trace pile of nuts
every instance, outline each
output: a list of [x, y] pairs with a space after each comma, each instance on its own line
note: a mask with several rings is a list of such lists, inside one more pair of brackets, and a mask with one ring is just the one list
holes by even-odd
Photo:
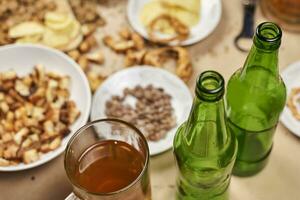
[[15, 71], [8, 71], [0, 74], [0, 166], [16, 165], [22, 162], [26, 164], [37, 161], [43, 154], [54, 150], [59, 147], [64, 136], [70, 132], [69, 128], [76, 120], [79, 116], [80, 112], [77, 108], [74, 101], [70, 100], [69, 85], [71, 79], [67, 76], [63, 76], [50, 72], [45, 72], [43, 66], [37, 65], [31, 73], [23, 77], [18, 77]]
[[56, 9], [56, 5], [53, 1], [45, 0], [1, 0], [0, 3], [0, 25], [1, 23], [0, 30], [0, 45], [3, 45], [8, 44], [14, 42], [8, 36], [8, 32], [9, 28], [21, 22], [33, 20], [33, 21], [42, 22], [44, 19], [45, 13], [48, 11], [52, 11]]
[[[139, 85], [134, 88], [125, 88], [123, 92], [123, 96], [113, 96], [110, 100], [106, 102], [106, 112], [107, 117], [119, 118], [132, 124], [139, 128], [148, 140], [153, 141], [157, 141], [165, 137], [168, 131], [176, 126], [176, 117], [171, 102], [171, 96], [166, 93], [163, 88], [157, 88], [152, 85], [149, 85], [145, 87]], [[129, 99], [127, 98], [134, 98], [136, 101], [134, 106], [129, 105], [131, 104], [125, 102]]]
[[94, 73], [92, 68], [96, 65], [92, 64], [100, 65], [104, 63], [104, 57], [103, 53], [99, 50], [97, 50], [98, 44], [94, 35], [93, 34], [95, 30], [96, 29], [94, 29], [88, 25], [83, 25], [82, 28], [83, 36], [83, 40], [80, 44], [77, 49], [67, 52], [67, 54], [79, 64], [85, 73], [89, 81], [91, 89], [94, 92], [102, 82], [105, 79], [99, 74]]
[[176, 61], [176, 75], [180, 77], [183, 81], [188, 82], [192, 75], [193, 70], [191, 60], [188, 52], [186, 48], [180, 47], [163, 47], [152, 49], [146, 49], [145, 44], [143, 38], [136, 33], [129, 30], [125, 28], [119, 32], [120, 39], [116, 40], [111, 36], [105, 36], [103, 39], [104, 44], [109, 47], [116, 52], [125, 54], [125, 60], [124, 62], [126, 67], [137, 65], [149, 65], [157, 67], [163, 67], [164, 63], [170, 58], [175, 59]]
[[105, 20], [101, 17], [97, 11], [97, 1], [95, 0], [88, 0], [90, 1], [82, 0], [69, 0], [71, 7], [78, 21], [82, 24], [88, 24], [97, 26], [101, 26], [105, 25]]
[[95, 70], [93, 70], [93, 67], [100, 65], [104, 63], [104, 56], [102, 52], [98, 50], [94, 50], [99, 46], [94, 36], [94, 33], [99, 26], [104, 26], [106, 22], [97, 10], [97, 0], [88, 0], [90, 1], [82, 0], [69, 0], [70, 5], [72, 9], [77, 20], [81, 23], [82, 27], [82, 31], [84, 36], [83, 40], [77, 49], [67, 52], [69, 56], [73, 58], [82, 68], [86, 75], [89, 81], [92, 92], [95, 92], [99, 85], [103, 82], [106, 77], [100, 74], [95, 73]]

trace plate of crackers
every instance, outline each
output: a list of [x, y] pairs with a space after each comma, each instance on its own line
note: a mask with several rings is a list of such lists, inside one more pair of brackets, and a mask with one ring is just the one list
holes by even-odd
[[91, 114], [91, 120], [103, 118], [116, 118], [121, 119], [137, 127], [143, 133], [147, 140], [149, 145], [150, 155], [156, 155], [168, 150], [173, 147], [173, 139], [178, 128], [188, 117], [192, 104], [192, 96], [186, 84], [179, 78], [166, 70], [143, 65], [145, 66], [137, 66], [125, 69], [115, 73], [105, 80], [102, 84], [96, 91], [93, 98]]
[[219, 23], [222, 12], [222, 4], [220, 0], [184, 0], [186, 1], [178, 0], [129, 0], [127, 10], [128, 19], [133, 29], [145, 38], [155, 43], [166, 44], [173, 46], [181, 45], [182, 46], [194, 44], [202, 40], [212, 33]]
[[53, 159], [62, 153], [66, 146], [68, 141], [73, 134], [77, 130], [87, 122], [91, 104], [91, 94], [89, 85], [86, 77], [81, 69], [71, 58], [59, 51], [46, 47], [35, 45], [10, 45], [0, 47], [0, 139], [0, 171], [16, 171], [28, 169], [41, 165]]
[[286, 68], [284, 70], [281, 74], [282, 77], [285, 83], [287, 90], [287, 102], [285, 107], [281, 116], [281, 122], [293, 133], [299, 137], [300, 137], [300, 78], [299, 80], [300, 74], [300, 61], [299, 61], [290, 65]]

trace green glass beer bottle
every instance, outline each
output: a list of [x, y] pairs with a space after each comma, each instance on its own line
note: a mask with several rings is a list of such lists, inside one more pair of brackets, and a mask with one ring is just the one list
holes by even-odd
[[177, 180], [177, 185], [176, 200], [228, 200], [228, 189], [232, 170], [236, 156], [237, 148], [237, 142], [235, 136], [228, 131], [226, 125], [226, 119], [223, 96], [224, 94], [224, 80], [222, 76], [216, 72], [212, 71], [206, 71], [201, 74], [198, 79], [195, 91], [195, 96], [190, 114], [188, 120], [180, 126], [174, 139], [174, 153], [177, 165], [179, 169], [179, 176]]
[[279, 74], [278, 65], [278, 52], [281, 42], [282, 30], [275, 24], [270, 22], [266, 22], [258, 25], [253, 41], [253, 45], [247, 58], [243, 68], [236, 71], [230, 79], [227, 86], [226, 101], [226, 110], [228, 119], [227, 123], [230, 131], [234, 133], [237, 137], [239, 146], [237, 155], [237, 159], [232, 173], [239, 176], [249, 176], [257, 173], [265, 167], [272, 148], [272, 140], [280, 114], [284, 107], [286, 99], [286, 88]]

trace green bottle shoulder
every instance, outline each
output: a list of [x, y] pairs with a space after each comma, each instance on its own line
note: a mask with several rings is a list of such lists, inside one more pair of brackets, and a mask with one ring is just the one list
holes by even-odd
[[192, 147], [190, 146], [186, 140], [184, 135], [184, 131], [186, 126], [186, 122], [179, 127], [179, 128], [176, 133], [174, 140], [174, 152], [175, 156], [187, 162], [195, 162], [201, 165], [201, 163], [206, 163], [210, 161], [216, 162], [220, 162], [217, 164], [221, 164], [224, 167], [234, 162], [236, 157], [238, 146], [237, 140], [234, 134], [229, 131], [227, 131], [228, 136], [225, 144], [223, 148], [219, 149], [215, 148], [215, 153], [212, 157], [212, 155], [206, 156], [202, 154], [201, 156], [198, 152], [194, 152]]

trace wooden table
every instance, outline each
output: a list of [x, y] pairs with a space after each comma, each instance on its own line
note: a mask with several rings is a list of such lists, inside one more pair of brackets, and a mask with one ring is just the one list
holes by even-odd
[[[274, 141], [274, 148], [268, 165], [262, 172], [255, 176], [248, 178], [243, 178], [233, 177], [230, 189], [231, 200], [300, 200], [300, 139], [291, 134], [282, 124], [278, 125]], [[196, 77], [201, 71], [212, 69], [219, 71], [227, 80], [236, 69], [242, 66], [247, 54], [239, 52], [233, 45], [233, 39], [239, 32], [242, 24], [242, 9], [240, 0], [224, 0], [222, 20], [216, 30], [208, 38], [194, 46], [189, 47], [195, 68], [195, 72], [190, 83], [190, 88], [193, 89]], [[63, 155], [44, 165], [30, 170], [21, 172], [5, 173], [0, 173], [0, 200], [57, 200], [64, 199], [71, 191], [71, 187], [67, 179], [63, 166]], [[151, 179], [153, 200], [172, 200], [174, 197], [176, 170], [172, 152], [168, 152], [151, 158]], [[109, 26], [104, 28], [102, 32], [114, 32], [118, 30], [120, 26], [127, 24], [125, 12], [126, 1], [114, 0], [107, 2], [106, 9], [102, 8], [104, 17], [107, 19]], [[280, 68], [282, 69], [288, 65], [300, 59], [300, 35], [292, 33], [284, 32], [281, 50], [280, 51]], [[258, 9], [256, 18], [257, 24], [265, 20]]]

